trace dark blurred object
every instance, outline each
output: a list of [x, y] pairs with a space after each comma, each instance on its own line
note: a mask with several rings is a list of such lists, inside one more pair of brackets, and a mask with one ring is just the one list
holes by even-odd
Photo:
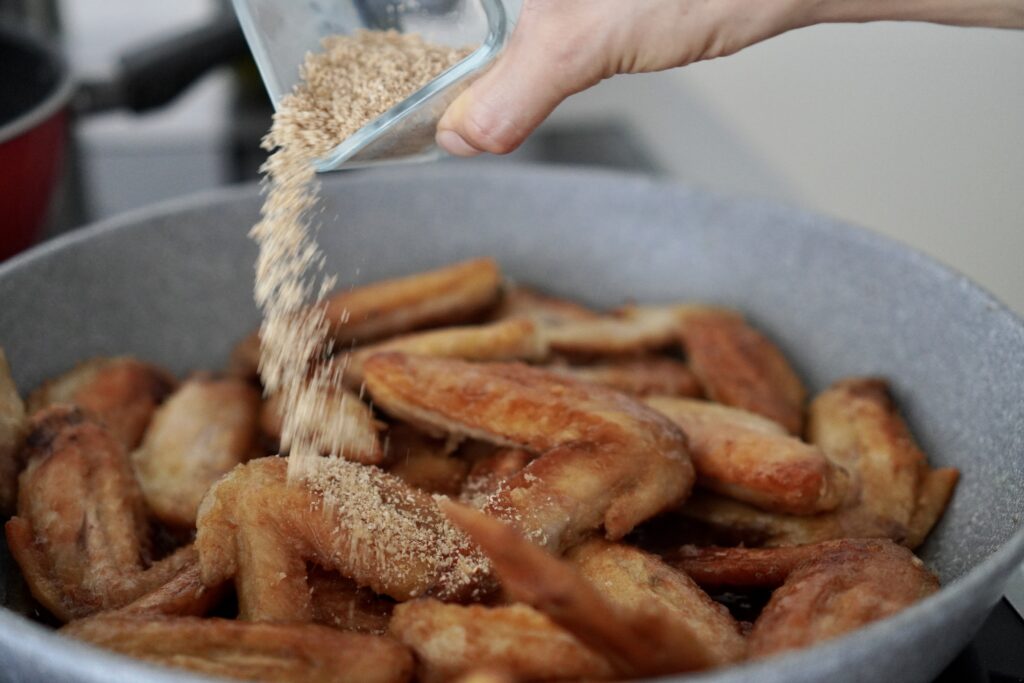
[[51, 42], [38, 37], [29, 29], [10, 27], [0, 31], [0, 149], [0, 213], [7, 223], [0, 239], [0, 261], [32, 244], [40, 235], [56, 185], [66, 147], [69, 114], [85, 115], [121, 107], [140, 113], [167, 104], [209, 70], [247, 55], [247, 49], [233, 14], [223, 13], [207, 24], [147, 44], [122, 56], [117, 74], [111, 80], [89, 82], [73, 89], [68, 67]]
[[0, 0], [0, 25], [22, 27], [40, 36], [54, 37], [60, 33], [61, 25], [58, 0]]

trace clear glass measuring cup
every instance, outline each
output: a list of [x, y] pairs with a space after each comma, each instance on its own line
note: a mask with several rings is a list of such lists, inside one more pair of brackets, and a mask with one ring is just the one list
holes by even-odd
[[317, 170], [323, 172], [358, 166], [436, 158], [441, 154], [434, 141], [436, 124], [447, 107], [470, 81], [496, 57], [506, 40], [511, 24], [508, 5], [518, 6], [518, 0], [233, 0], [234, 7], [266, 87], [275, 107], [299, 80], [299, 68], [308, 52], [318, 51], [324, 36], [339, 34], [349, 34], [359, 29], [394, 30], [422, 35], [427, 41], [456, 47], [480, 45], [474, 52], [338, 144], [332, 151], [316, 162]]

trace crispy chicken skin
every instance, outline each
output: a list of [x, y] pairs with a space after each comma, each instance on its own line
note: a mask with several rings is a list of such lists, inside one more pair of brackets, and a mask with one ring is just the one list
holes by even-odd
[[543, 326], [553, 326], [568, 322], [598, 318], [599, 314], [575, 302], [546, 294], [524, 285], [516, 284], [506, 284], [500, 303], [492, 314], [492, 319], [497, 320], [526, 317]]
[[775, 591], [756, 622], [749, 636], [750, 653], [753, 658], [807, 646], [845, 634], [869, 623], [893, 615], [938, 590], [939, 582], [910, 551], [887, 540], [839, 540], [820, 545], [816, 557], [800, 564], [789, 573], [784, 584]]
[[197, 378], [185, 382], [156, 412], [139, 449], [132, 454], [133, 467], [150, 512], [164, 523], [179, 528], [194, 528], [199, 502], [213, 483], [236, 465], [249, 459], [257, 450], [258, 418], [261, 402], [258, 390], [242, 380]]
[[[323, 454], [339, 455], [353, 461], [368, 464], [380, 464], [385, 456], [379, 437], [380, 424], [375, 420], [371, 408], [355, 394], [341, 387], [319, 392], [321, 397], [316, 403], [316, 411], [308, 414], [304, 413], [296, 416], [296, 429], [300, 431], [304, 439], [311, 438]], [[264, 402], [260, 411], [260, 427], [264, 435], [276, 444], [281, 445], [283, 424], [281, 396], [271, 395]]]
[[462, 489], [470, 468], [470, 463], [466, 458], [457, 457], [453, 452], [458, 445], [449, 440], [433, 438], [410, 425], [400, 423], [390, 427], [387, 434], [387, 471], [410, 486], [431, 494], [457, 495]]
[[381, 635], [387, 633], [395, 602], [358, 585], [355, 581], [341, 576], [336, 572], [330, 572], [314, 566], [309, 568], [308, 574], [314, 622], [347, 631]]
[[190, 547], [183, 555], [187, 552], [187, 560], [181, 566], [165, 583], [154, 588], [123, 607], [108, 613], [126, 617], [136, 616], [204, 616], [220, 601], [225, 592], [226, 585], [207, 586], [203, 583], [197, 553]]
[[620, 613], [628, 613], [639, 619], [645, 613], [656, 611], [663, 615], [665, 621], [672, 624], [670, 628], [689, 635], [702, 651], [692, 664], [692, 668], [721, 665], [742, 660], [745, 655], [746, 645], [738, 624], [725, 607], [715, 602], [686, 574], [675, 569], [657, 557], [632, 547], [599, 539], [593, 539], [571, 550], [566, 557], [607, 602]]
[[848, 484], [846, 472], [828, 459], [822, 449], [805, 443], [790, 435], [777, 423], [750, 412], [704, 401], [666, 397], [650, 397], [645, 403], [673, 421], [687, 436], [699, 484], [711, 490], [769, 511], [798, 515], [809, 515], [835, 509], [844, 498]]
[[451, 327], [399, 336], [383, 342], [362, 347], [340, 357], [338, 362], [344, 365], [343, 379], [347, 386], [358, 389], [364, 382], [364, 366], [367, 359], [379, 353], [390, 352], [399, 352], [407, 354], [478, 361], [539, 361], [546, 357], [547, 351], [543, 338], [534, 322], [528, 319], [521, 318], [474, 326]]
[[191, 550], [185, 549], [149, 567], [148, 527], [142, 497], [133, 476], [123, 445], [106, 430], [78, 408], [59, 406], [34, 415], [26, 442], [26, 468], [20, 478], [18, 514], [6, 524], [7, 541], [36, 599], [56, 617], [64, 621], [124, 605], [165, 582], [189, 560]]
[[74, 404], [107, 427], [114, 436], [130, 451], [138, 446], [156, 408], [174, 389], [176, 381], [171, 375], [159, 367], [129, 357], [99, 358], [84, 362], [68, 372], [44, 384], [28, 397], [29, 415], [46, 407], [58, 404]]
[[[287, 483], [287, 464], [283, 458], [261, 458], [239, 466], [212, 487], [200, 507], [196, 544], [206, 585], [216, 585], [233, 577], [238, 595], [241, 619], [259, 621], [311, 621], [313, 614], [307, 576], [307, 561], [337, 572], [378, 593], [400, 600], [427, 594], [448, 598], [458, 597], [478, 586], [478, 577], [467, 575], [463, 560], [472, 553], [468, 541], [453, 542], [447, 531], [452, 531], [432, 498], [382, 471], [339, 460], [324, 460], [323, 468], [340, 467], [339, 478], [354, 474], [357, 467], [362, 478], [355, 484], [378, 504], [367, 510], [352, 501], [340, 500], [335, 508], [325, 502], [323, 494], [304, 482]], [[421, 536], [410, 540], [405, 533], [407, 527], [416, 527]], [[408, 547], [421, 540], [424, 547]]]
[[417, 274], [378, 282], [333, 295], [327, 300], [325, 315], [336, 343], [343, 345], [354, 342], [365, 343], [431, 326], [462, 323], [481, 315], [498, 302], [501, 294], [501, 270], [492, 258], [480, 258]]
[[571, 634], [554, 623], [541, 612], [522, 604], [491, 607], [480, 605], [450, 605], [431, 599], [421, 599], [397, 605], [391, 625], [391, 635], [414, 651], [418, 662], [417, 678], [424, 683], [441, 683], [485, 667], [494, 668], [506, 673], [512, 680], [533, 681], [572, 679], [611, 679], [613, 671], [606, 658], [585, 646]]
[[[620, 608], [623, 596], [616, 596], [614, 603], [605, 596], [610, 587], [595, 585], [570, 563], [560, 560], [526, 539], [511, 527], [479, 511], [446, 500], [441, 505], [445, 513], [477, 543], [490, 560], [508, 598], [534, 607], [610, 662], [618, 679], [653, 676], [692, 670], [713, 665], [714, 657], [674, 609], [667, 609], [656, 588], [631, 585], [633, 596], [642, 593], [651, 601], [647, 608]], [[631, 584], [630, 574], [638, 568], [630, 565], [635, 557], [611, 568], [601, 559], [583, 558], [594, 577], [605, 570], [626, 584]], [[649, 565], [639, 567], [638, 574], [650, 573]], [[715, 611], [716, 620], [727, 621], [725, 614]], [[685, 590], [699, 590], [690, 582]], [[664, 595], [673, 592], [663, 586]], [[716, 652], [729, 649], [728, 644]], [[704, 606], [705, 616], [710, 606]]]
[[12, 377], [4, 351], [0, 347], [0, 513], [5, 517], [12, 512], [16, 503], [18, 475], [23, 466], [22, 445], [28, 429], [28, 422], [24, 405]]
[[555, 365], [549, 366], [551, 370], [579, 380], [601, 385], [635, 396], [651, 396], [658, 395], [699, 398], [702, 394], [701, 385], [692, 371], [685, 363], [668, 357], [647, 356], [645, 357], [611, 360], [585, 365]]
[[[459, 493], [459, 499], [473, 507], [479, 508], [485, 506], [490, 496], [495, 493], [504, 482], [520, 472], [535, 458], [535, 454], [521, 448], [501, 447], [493, 447], [476, 441], [472, 446], [464, 447], [458, 455], [472, 458], [472, 465]], [[488, 446], [487, 452], [481, 452], [481, 446]]]
[[548, 548], [559, 551], [571, 546], [587, 533], [602, 526], [609, 539], [621, 538], [639, 523], [682, 501], [689, 493], [695, 476], [683, 435], [673, 424], [652, 410], [619, 393], [518, 364], [472, 364], [461, 361], [380, 353], [366, 362], [367, 387], [377, 405], [390, 414], [427, 429], [524, 448], [542, 454], [505, 483], [484, 509], [507, 521]]
[[678, 340], [679, 314], [674, 308], [632, 306], [623, 308], [611, 315], [587, 319], [570, 320], [543, 328], [548, 348], [555, 353], [586, 357], [637, 354], [671, 346]]
[[689, 364], [702, 384], [705, 395], [713, 401], [753, 412], [778, 422], [791, 434], [798, 435], [802, 433], [804, 403], [808, 394], [801, 381], [780, 350], [764, 335], [755, 329], [735, 312], [719, 309], [693, 307], [680, 309], [680, 334]]
[[930, 468], [899, 413], [884, 381], [876, 378], [853, 378], [840, 381], [818, 396], [811, 404], [808, 431], [810, 440], [850, 474], [850, 482], [844, 499], [836, 511], [811, 517], [802, 517], [765, 512], [739, 502], [707, 494], [692, 497], [680, 511], [685, 516], [736, 535], [749, 545], [779, 546], [808, 544], [838, 538], [888, 538], [912, 549], [922, 542], [949, 499], [957, 477], [955, 470]]
[[390, 638], [345, 632], [313, 624], [269, 623], [251, 623], [217, 618], [100, 616], [71, 623], [62, 629], [61, 633], [112, 651], [159, 665], [180, 667], [211, 676], [282, 683], [406, 683], [413, 673], [413, 658], [406, 648]]

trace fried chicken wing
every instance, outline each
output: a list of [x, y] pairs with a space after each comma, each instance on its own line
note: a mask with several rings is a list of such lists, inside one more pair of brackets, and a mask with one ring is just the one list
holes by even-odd
[[788, 576], [784, 584], [775, 591], [756, 622], [749, 636], [750, 656], [758, 657], [807, 646], [842, 635], [872, 622], [893, 615], [938, 590], [939, 582], [910, 551], [889, 541], [856, 541], [844, 540], [822, 545], [816, 557], [797, 566]]
[[132, 464], [147, 505], [152, 514], [166, 524], [180, 528], [194, 528], [198, 508], [203, 496], [214, 481], [240, 463], [249, 459], [257, 450], [258, 418], [261, 402], [259, 391], [246, 382], [235, 379], [220, 380], [200, 378], [187, 381], [156, 412], [139, 449], [132, 454]]
[[202, 616], [209, 612], [220, 600], [224, 594], [225, 584], [208, 586], [202, 582], [201, 570], [196, 552], [192, 548], [182, 552], [183, 556], [187, 554], [187, 560], [165, 583], [142, 595], [125, 606], [107, 614], [116, 614], [123, 617], [140, 616]]
[[148, 568], [148, 529], [142, 497], [132, 473], [123, 445], [105, 429], [76, 408], [58, 406], [35, 414], [26, 443], [27, 466], [20, 479], [18, 514], [6, 524], [7, 541], [36, 599], [58, 618], [65, 621], [124, 605], [152, 589], [163, 584], [189, 560], [189, 550], [183, 550]]
[[46, 383], [32, 393], [28, 399], [28, 411], [32, 414], [46, 407], [58, 404], [74, 404], [102, 423], [130, 450], [138, 446], [156, 408], [174, 389], [176, 381], [171, 375], [159, 367], [128, 357], [99, 358], [84, 362], [65, 374]]
[[[304, 441], [311, 440], [324, 455], [335, 455], [366, 464], [381, 464], [385, 455], [378, 436], [380, 428], [369, 406], [355, 394], [339, 386], [320, 385], [321, 389], [312, 397], [302, 402], [304, 409], [296, 411], [293, 415], [298, 436]], [[287, 449], [286, 444], [280, 444], [283, 430], [282, 399], [277, 395], [271, 395], [263, 404], [260, 414], [260, 426], [265, 436]]]
[[914, 549], [938, 519], [956, 481], [955, 470], [931, 470], [897, 410], [884, 381], [873, 378], [853, 378], [837, 382], [812, 402], [808, 430], [811, 440], [851, 476], [844, 499], [834, 512], [805, 517], [766, 512], [741, 503], [709, 495], [694, 496], [679, 510], [682, 515], [736, 534], [748, 545], [778, 546], [807, 544], [838, 538], [888, 538]]
[[395, 337], [386, 341], [360, 348], [345, 355], [338, 361], [344, 365], [342, 377], [347, 386], [354, 388], [362, 386], [364, 379], [364, 365], [367, 359], [378, 353], [389, 352], [398, 352], [417, 355], [478, 361], [539, 361], [547, 355], [546, 345], [534, 322], [528, 319], [520, 318], [476, 326], [451, 327]]
[[621, 538], [636, 525], [686, 498], [695, 478], [683, 434], [665, 418], [620, 393], [517, 364], [473, 364], [460, 361], [380, 353], [366, 362], [367, 388], [377, 404], [386, 411], [413, 424], [504, 445], [520, 447], [543, 454], [510, 479], [493, 496], [484, 509], [516, 526], [546, 547], [558, 551], [573, 545], [582, 535], [603, 525], [609, 539]]
[[374, 283], [336, 294], [326, 300], [325, 315], [337, 344], [365, 343], [431, 326], [462, 323], [482, 314], [498, 302], [501, 292], [501, 272], [495, 261], [489, 258], [480, 258], [409, 276]]
[[547, 295], [523, 285], [511, 284], [505, 288], [500, 304], [491, 316], [496, 320], [527, 317], [544, 326], [552, 326], [574, 321], [598, 319], [599, 314], [575, 302]]
[[433, 498], [378, 469], [335, 458], [321, 459], [311, 480], [287, 483], [287, 464], [282, 458], [261, 458], [239, 466], [211, 488], [200, 507], [196, 540], [205, 584], [212, 585], [234, 578], [242, 619], [274, 621], [311, 621], [313, 614], [307, 577], [307, 561], [337, 572], [378, 593], [400, 600], [430, 594], [449, 599], [467, 596], [487, 581], [487, 565], [466, 539], [442, 516]]
[[463, 487], [470, 467], [468, 460], [453, 455], [457, 445], [450, 440], [432, 438], [419, 430], [405, 424], [396, 424], [389, 429], [387, 439], [387, 471], [401, 479], [410, 486], [432, 494], [457, 495]]
[[687, 436], [699, 484], [709, 489], [766, 510], [796, 515], [809, 515], [835, 509], [843, 501], [848, 483], [847, 472], [828, 459], [822, 450], [790, 436], [778, 423], [746, 411], [704, 401], [666, 397], [650, 397], [645, 403], [673, 421]]
[[709, 588], [774, 588], [780, 586], [797, 567], [816, 559], [824, 552], [836, 544], [856, 544], [883, 543], [888, 541], [868, 539], [851, 541], [843, 540], [803, 545], [767, 548], [684, 546], [665, 554], [665, 561], [682, 570], [701, 586]]
[[620, 613], [635, 615], [630, 618], [642, 619], [645, 613], [658, 612], [672, 630], [689, 634], [700, 654], [692, 663], [692, 669], [726, 664], [744, 659], [746, 646], [738, 624], [725, 607], [712, 600], [690, 577], [668, 565], [659, 558], [632, 547], [608, 542], [602, 539], [593, 539], [571, 550], [566, 557], [607, 602]]
[[310, 567], [309, 572], [309, 583], [314, 622], [342, 630], [381, 635], [387, 633], [395, 602], [358, 585], [355, 581], [317, 567]]
[[22, 445], [28, 429], [28, 423], [25, 408], [12, 377], [4, 351], [0, 347], [0, 515], [8, 516], [16, 504], [18, 475], [23, 466]]
[[691, 307], [678, 309], [682, 323], [679, 329], [689, 364], [700, 381], [707, 397], [716, 402], [747, 410], [776, 421], [794, 435], [802, 433], [804, 403], [807, 393], [801, 381], [780, 350], [761, 333], [752, 327], [737, 313], [719, 309]]
[[667, 307], [643, 307], [633, 306], [623, 308], [612, 315], [590, 319], [568, 320], [555, 325], [545, 326], [544, 333], [548, 346], [552, 352], [581, 356], [610, 356], [641, 353], [670, 346], [677, 341], [680, 327], [680, 315], [677, 310]]
[[873, 523], [889, 537], [899, 541], [906, 540], [909, 525], [917, 505], [920, 482], [928, 470], [926, 458], [914, 441], [905, 423], [899, 415], [887, 385], [883, 380], [872, 378], [860, 378], [839, 381], [816, 398], [811, 407], [807, 437], [842, 464], [856, 471], [860, 487], [859, 515], [868, 523]]
[[[676, 612], [665, 609], [619, 609], [603, 597], [602, 589], [591, 583], [572, 565], [556, 558], [540, 547], [528, 541], [513, 528], [485, 514], [445, 500], [441, 505], [445, 513], [477, 543], [490, 560], [506, 594], [510, 599], [533, 606], [609, 661], [618, 677], [630, 678], [668, 674], [709, 666], [714, 662], [705, 647], [683, 623]], [[652, 589], [639, 589], [652, 598]], [[661, 599], [655, 598], [651, 604], [658, 605]]]
[[390, 638], [345, 632], [313, 624], [251, 623], [214, 618], [203, 619], [193, 618], [102, 616], [70, 623], [60, 633], [106, 649], [159, 665], [183, 668], [211, 676], [284, 683], [406, 683], [412, 676], [413, 662], [409, 650]]
[[446, 604], [430, 599], [420, 599], [398, 605], [391, 623], [391, 634], [415, 652], [418, 663], [418, 679], [424, 683], [441, 683], [486, 667], [504, 672], [511, 680], [536, 681], [571, 679], [608, 679], [615, 673], [605, 658], [585, 646], [571, 634], [554, 623], [545, 615], [526, 605], [490, 607], [479, 605], [466, 606]]
[[601, 385], [636, 396], [647, 396], [660, 395], [698, 398], [703, 394], [699, 381], [686, 364], [668, 357], [649, 356], [633, 359], [615, 360], [589, 365], [548, 366], [555, 372], [569, 376], [579, 380]]
[[471, 468], [459, 494], [459, 499], [475, 508], [483, 508], [492, 495], [501, 487], [504, 482], [523, 470], [536, 456], [525, 449], [504, 447], [490, 447], [487, 452], [474, 458]]

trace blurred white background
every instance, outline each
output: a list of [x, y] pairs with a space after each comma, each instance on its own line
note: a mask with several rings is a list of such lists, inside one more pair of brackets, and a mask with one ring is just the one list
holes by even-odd
[[[1024, 32], [887, 24], [812, 27], [791, 33], [727, 58], [663, 74], [616, 78], [567, 102], [553, 117], [556, 124], [617, 119], [628, 121], [664, 169], [678, 179], [729, 194], [768, 196], [848, 220], [916, 246], [977, 280], [1018, 311], [1024, 313]], [[216, 184], [221, 170], [214, 157], [206, 153], [227, 124], [223, 76], [214, 75], [166, 112], [139, 118], [109, 114], [84, 124], [84, 139], [94, 170], [120, 172], [94, 175], [101, 214]], [[215, 8], [214, 0], [62, 0], [75, 66], [88, 73], [108, 70], [118, 50], [172, 28], [200, 21]], [[189, 155], [188, 170], [180, 162], [163, 164], [144, 159], [139, 150], [160, 146], [171, 157]]]

